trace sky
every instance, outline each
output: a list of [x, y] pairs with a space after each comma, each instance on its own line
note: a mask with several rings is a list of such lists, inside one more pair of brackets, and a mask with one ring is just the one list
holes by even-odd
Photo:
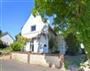
[[0, 0], [0, 28], [3, 32], [7, 32], [13, 37], [14, 37], [20, 32], [22, 27], [25, 23], [30, 15], [34, 6], [34, 0]]

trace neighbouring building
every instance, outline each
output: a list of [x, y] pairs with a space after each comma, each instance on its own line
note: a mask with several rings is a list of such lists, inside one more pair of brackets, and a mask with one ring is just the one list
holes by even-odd
[[6, 33], [2, 33], [0, 36], [0, 39], [3, 43], [4, 44], [8, 46], [10, 46], [10, 43], [11, 45], [14, 41], [13, 37], [7, 32], [4, 32]]
[[[24, 37], [28, 39], [28, 40], [25, 45], [24, 48], [25, 51], [32, 51], [34, 53], [45, 53], [54, 52], [56, 50], [61, 51], [59, 50], [63, 50], [65, 53], [65, 44], [62, 42], [64, 42], [64, 38], [63, 40], [62, 36], [58, 36], [53, 29], [49, 26], [47, 21], [43, 21], [43, 20], [39, 14], [38, 14], [35, 16], [31, 14], [29, 18], [22, 28], [21, 31], [21, 35]], [[52, 45], [55, 44], [55, 46], [52, 46], [55, 48], [51, 49], [49, 48], [53, 48], [48, 46], [51, 45]], [[52, 43], [49, 43], [50, 38], [51, 39], [54, 39], [50, 42]]]

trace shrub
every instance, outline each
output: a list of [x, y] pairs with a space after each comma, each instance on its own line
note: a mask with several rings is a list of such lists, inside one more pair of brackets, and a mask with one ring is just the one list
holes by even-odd
[[19, 35], [16, 36], [16, 41], [12, 44], [11, 45], [12, 50], [15, 51], [21, 51], [23, 48], [26, 41], [26, 39], [19, 34]]
[[79, 51], [79, 44], [76, 37], [75, 37], [73, 33], [71, 33], [66, 37], [65, 41], [66, 39], [66, 43], [68, 47], [67, 50], [67, 54], [72, 55], [74, 55], [78, 53]]
[[49, 50], [53, 53], [59, 52], [57, 50], [57, 46], [55, 40], [56, 39], [50, 38], [49, 39]]
[[7, 47], [6, 43], [5, 45], [0, 39], [0, 48], [2, 49]]
[[13, 51], [20, 51], [22, 47], [21, 43], [17, 42], [15, 42], [15, 43], [11, 45]]

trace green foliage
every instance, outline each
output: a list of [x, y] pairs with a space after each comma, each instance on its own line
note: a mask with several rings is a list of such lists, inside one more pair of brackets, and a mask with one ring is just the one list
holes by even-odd
[[0, 34], [1, 36], [2, 32], [0, 29]]
[[8, 48], [0, 49], [0, 50], [2, 54], [9, 54], [12, 50], [12, 48], [10, 47], [6, 47]]
[[66, 65], [64, 65], [67, 70], [71, 65], [76, 65], [74, 66], [80, 67], [82, 63], [83, 64], [85, 61], [86, 63], [86, 59], [87, 60], [85, 55], [79, 55], [75, 56], [65, 56], [65, 59], [64, 64]]
[[11, 45], [12, 50], [14, 51], [18, 51], [22, 50], [26, 41], [26, 39], [19, 34], [16, 36], [16, 41], [12, 44]]
[[51, 37], [49, 40], [49, 45], [50, 49], [53, 49], [54, 45], [54, 41]]
[[[0, 40], [0, 49], [6, 48], [8, 46], [5, 44]], [[0, 37], [1, 39], [2, 34], [3, 34], [1, 29], [0, 32]]]
[[67, 54], [71, 55], [75, 55], [78, 54], [79, 50], [80, 47], [78, 42], [77, 39], [73, 33], [72, 33], [68, 34], [68, 36], [66, 38], [66, 42], [68, 47], [67, 52]]
[[19, 42], [15, 42], [15, 43], [11, 45], [12, 49], [15, 51], [20, 51], [22, 47], [21, 43]]
[[0, 41], [0, 48], [3, 48], [3, 44], [1, 40]]
[[4, 43], [0, 40], [0, 48], [2, 49], [7, 47], [7, 45], [6, 44], [2, 44]]
[[57, 48], [57, 46], [55, 42], [55, 39], [51, 38], [49, 38], [49, 50], [50, 48], [51, 52], [55, 52]]
[[[45, 19], [45, 15], [49, 16], [53, 16], [54, 23], [56, 32], [62, 31], [65, 35], [68, 35], [68, 33], [74, 32], [74, 33], [77, 37], [80, 42], [84, 43], [85, 47], [86, 52], [87, 50], [87, 55], [89, 59], [90, 57], [90, 16], [89, 18], [90, 14], [90, 0], [34, 0], [35, 2], [35, 6], [34, 10], [39, 12], [40, 14], [44, 16]], [[76, 33], [78, 32], [79, 34]], [[57, 16], [54, 16], [55, 15]]]

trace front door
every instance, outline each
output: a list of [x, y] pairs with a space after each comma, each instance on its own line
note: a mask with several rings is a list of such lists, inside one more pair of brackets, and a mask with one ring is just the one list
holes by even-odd
[[31, 51], [34, 52], [34, 44], [32, 40], [30, 43], [30, 45]]

